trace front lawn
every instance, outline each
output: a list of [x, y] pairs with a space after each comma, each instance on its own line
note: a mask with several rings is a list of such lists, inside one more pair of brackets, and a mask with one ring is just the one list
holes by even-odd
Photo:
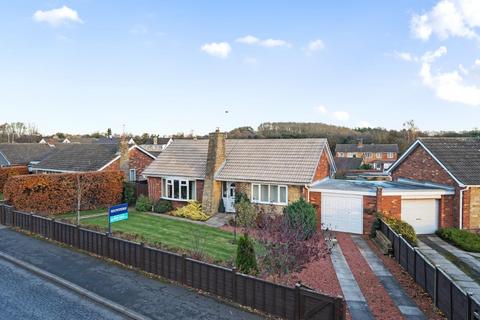
[[466, 251], [473, 252], [480, 252], [480, 235], [463, 230], [458, 229], [454, 228], [444, 228], [446, 229], [441, 229], [437, 231], [437, 235], [446, 241]]
[[[118, 231], [142, 237], [146, 243], [157, 244], [167, 248], [194, 251], [198, 246], [198, 242], [207, 255], [217, 261], [232, 261], [236, 252], [236, 246], [231, 243], [234, 235], [230, 232], [207, 226], [167, 218], [160, 215], [153, 215], [130, 210], [128, 220], [117, 222], [112, 224], [112, 231]], [[85, 226], [94, 226], [108, 228], [106, 215], [101, 217], [85, 218], [81, 220], [81, 224]]]
[[[103, 214], [107, 215], [108, 213], [108, 209], [104, 208], [101, 209], [87, 210], [80, 211], [80, 216], [82, 217], [86, 216], [99, 214]], [[67, 212], [69, 213], [51, 215], [52, 218], [59, 219], [63, 219], [76, 218], [77, 216], [77, 212], [75, 211], [71, 211], [73, 212]]]

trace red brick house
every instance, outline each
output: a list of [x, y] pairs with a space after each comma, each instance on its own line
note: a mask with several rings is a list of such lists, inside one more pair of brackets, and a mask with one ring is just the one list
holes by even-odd
[[407, 150], [389, 170], [391, 175], [394, 180], [408, 179], [414, 181], [434, 183], [451, 187], [456, 191], [453, 196], [446, 197], [441, 207], [441, 226], [450, 227], [454, 226], [463, 229], [480, 229], [480, 139], [476, 138], [420, 138], [411, 145]]
[[325, 178], [332, 177], [335, 171], [335, 165], [326, 139], [227, 139], [226, 134], [218, 131], [211, 133], [208, 140], [174, 140], [143, 173], [148, 179], [149, 197], [155, 201], [161, 198], [171, 200], [175, 206], [180, 206], [191, 200], [201, 201], [204, 212], [211, 214], [217, 213], [222, 200], [227, 212], [234, 212], [235, 193], [244, 192], [257, 208], [268, 206], [269, 211], [281, 212], [285, 205], [302, 197], [308, 198], [308, 188], [310, 184]]
[[129, 181], [144, 181], [143, 172], [148, 165], [155, 159], [154, 155], [136, 145], [129, 146], [125, 143], [121, 143], [117, 144], [68, 144], [57, 147], [55, 151], [50, 154], [38, 163], [32, 166], [33, 173], [44, 173], [48, 174], [55, 173], [83, 172], [92, 171], [123, 170]]
[[357, 158], [362, 159], [362, 163], [367, 164], [371, 164], [374, 169], [379, 170], [385, 170], [397, 160], [398, 152], [398, 144], [363, 144], [361, 139], [358, 144], [337, 144], [335, 148], [335, 157], [340, 159], [345, 158]]

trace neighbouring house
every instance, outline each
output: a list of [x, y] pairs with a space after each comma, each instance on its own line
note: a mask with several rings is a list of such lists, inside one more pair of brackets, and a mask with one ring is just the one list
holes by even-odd
[[348, 173], [352, 171], [359, 170], [362, 163], [362, 159], [360, 158], [350, 158], [342, 157], [344, 158], [336, 157], [334, 159], [336, 168], [336, 172], [335, 177], [338, 178], [345, 178], [348, 174]]
[[136, 145], [128, 146], [128, 142], [124, 141], [117, 144], [110, 144], [106, 143], [100, 144], [74, 144], [64, 145], [58, 148], [44, 159], [31, 167], [34, 173], [43, 173], [47, 174], [54, 173], [85, 172], [92, 171], [119, 170], [124, 172], [129, 181], [137, 181], [146, 180], [143, 176], [143, 170], [156, 158], [152, 154]]
[[0, 166], [2, 167], [6, 166], [27, 165], [27, 166], [38, 163], [55, 149], [47, 144], [31, 143], [2, 143], [0, 146]]
[[154, 137], [150, 140], [152, 141], [147, 141], [147, 143], [139, 145], [143, 148], [148, 151], [154, 155], [157, 156], [170, 145], [173, 141], [173, 139], [169, 138], [164, 138]]
[[210, 214], [218, 212], [222, 200], [226, 212], [235, 212], [235, 195], [240, 192], [245, 193], [258, 210], [263, 208], [270, 212], [280, 213], [286, 205], [303, 197], [308, 199], [309, 185], [316, 181], [332, 177], [335, 172], [335, 165], [326, 139], [227, 139], [226, 135], [218, 130], [210, 134], [208, 140], [184, 139], [174, 140], [143, 173], [148, 179], [149, 196], [152, 200], [165, 199], [171, 200], [175, 207], [181, 206], [192, 199], [201, 202], [204, 211]]
[[398, 144], [364, 144], [361, 139], [358, 144], [337, 144], [335, 148], [335, 157], [340, 158], [361, 158], [363, 164], [370, 164], [373, 169], [381, 171], [388, 169], [388, 167], [396, 161], [398, 156]]
[[408, 179], [414, 181], [437, 184], [447, 186], [454, 190], [454, 194], [440, 204], [440, 227], [456, 227], [463, 229], [480, 230], [480, 138], [433, 138], [427, 137], [416, 140], [396, 162], [390, 167], [389, 172], [394, 180]]

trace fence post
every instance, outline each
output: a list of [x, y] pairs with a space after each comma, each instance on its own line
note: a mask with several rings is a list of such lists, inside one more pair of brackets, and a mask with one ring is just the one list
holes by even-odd
[[50, 239], [53, 240], [54, 240], [55, 233], [54, 229], [55, 225], [55, 218], [51, 218], [50, 221]]
[[299, 320], [301, 317], [301, 310], [300, 303], [301, 303], [300, 298], [301, 292], [300, 294], [301, 287], [301, 283], [299, 282], [298, 281], [295, 285], [295, 311], [294, 318], [295, 320]]
[[467, 293], [467, 319], [471, 319], [473, 318], [472, 315], [472, 301], [471, 296], [472, 294], [468, 292]]
[[438, 297], [438, 265], [435, 265], [434, 276], [434, 295], [433, 299], [435, 307], [438, 307], [437, 303]]
[[417, 271], [416, 272], [417, 266], [416, 262], [417, 260], [417, 251], [415, 247], [413, 249], [413, 274], [415, 283], [418, 283], [416, 279]]
[[80, 242], [80, 227], [77, 223], [75, 230], [75, 244], [77, 248], [80, 248], [81, 247]]
[[146, 243], [142, 242], [140, 244], [140, 250], [139, 259], [140, 259], [138, 267], [139, 268], [142, 270], [145, 270], [145, 244]]
[[401, 251], [401, 240], [403, 239], [402, 234], [398, 234], [398, 253], [397, 262], [401, 265], [400, 261]]
[[33, 233], [33, 213], [30, 213], [29, 216], [29, 229], [28, 229], [30, 233]]
[[182, 254], [182, 283], [185, 284], [186, 284], [187, 271], [186, 264], [186, 253]]
[[237, 301], [237, 297], [236, 280], [236, 275], [237, 271], [235, 267], [233, 267], [232, 270], [232, 299], [233, 301]]
[[106, 252], [105, 254], [107, 258], [110, 258], [110, 239], [109, 232], [107, 232], [105, 233], [105, 237], [106, 241], [105, 239], [106, 244], [105, 248]]

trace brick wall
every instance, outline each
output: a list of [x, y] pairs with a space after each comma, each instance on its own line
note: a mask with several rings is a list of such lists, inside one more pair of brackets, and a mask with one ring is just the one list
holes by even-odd
[[[141, 176], [146, 167], [154, 160], [149, 156], [135, 148], [129, 151], [129, 169], [136, 169], [137, 180], [140, 180], [142, 178]], [[118, 159], [112, 163], [103, 170], [105, 171], [116, 171], [120, 170], [120, 159]]]
[[330, 176], [331, 169], [329, 160], [328, 159], [327, 151], [323, 151], [321, 156], [315, 172], [313, 181], [315, 181], [323, 179]]
[[309, 201], [315, 208], [317, 215], [317, 230], [320, 230], [321, 228], [321, 193], [319, 192], [310, 192], [310, 197]]
[[443, 228], [452, 227], [455, 225], [454, 217], [458, 216], [455, 214], [454, 207], [454, 196], [447, 195], [443, 195], [441, 198], [440, 202], [439, 215], [439, 228]]
[[161, 198], [162, 190], [162, 179], [157, 177], [149, 177], [147, 178], [148, 184], [148, 191], [149, 197], [152, 201], [156, 201], [160, 199]]
[[374, 196], [363, 196], [363, 232], [365, 235], [370, 234], [370, 232], [372, 228], [373, 222], [375, 221], [377, 209], [377, 204], [376, 197]]
[[470, 196], [470, 223], [469, 228], [474, 229], [480, 229], [480, 187], [473, 187], [469, 190]]

